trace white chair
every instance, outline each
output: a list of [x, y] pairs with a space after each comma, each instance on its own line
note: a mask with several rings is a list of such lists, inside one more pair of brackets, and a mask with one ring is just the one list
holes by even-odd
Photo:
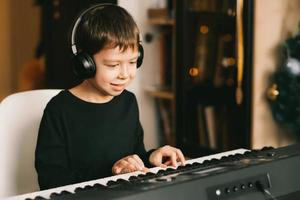
[[0, 104], [0, 198], [27, 193], [39, 190], [36, 171], [34, 165], [34, 155], [36, 144], [38, 130], [43, 111], [47, 103], [56, 94], [61, 90], [44, 89], [46, 90], [34, 90], [12, 94], [4, 99]]

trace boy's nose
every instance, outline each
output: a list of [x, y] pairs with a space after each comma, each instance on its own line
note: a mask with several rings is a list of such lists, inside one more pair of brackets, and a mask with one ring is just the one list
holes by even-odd
[[125, 79], [123, 78], [128, 78], [129, 74], [128, 71], [128, 67], [124, 65], [125, 66], [121, 66], [120, 69], [119, 77]]

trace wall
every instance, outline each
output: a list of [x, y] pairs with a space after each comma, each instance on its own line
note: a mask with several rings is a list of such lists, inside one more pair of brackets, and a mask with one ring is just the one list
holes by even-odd
[[12, 64], [12, 87], [13, 91], [16, 91], [18, 86], [18, 79], [16, 79], [21, 69], [33, 60], [36, 48], [40, 39], [40, 28], [39, 30], [40, 22], [40, 7], [34, 4], [35, 0], [25, 0], [21, 1], [17, 0], [11, 0], [11, 10], [12, 8], [11, 17], [11, 21], [12, 27], [11, 31], [12, 39], [11, 45], [12, 45], [12, 56], [11, 60]]
[[278, 54], [277, 55], [276, 48], [292, 34], [293, 36], [298, 30], [298, 24], [300, 21], [300, 0], [255, 0], [254, 39], [254, 56], [253, 89], [253, 115], [252, 144], [253, 148], [260, 148], [263, 146], [273, 146], [275, 147], [287, 145], [296, 141], [294, 138], [284, 130], [279, 127], [273, 119], [266, 100], [266, 91], [268, 87], [268, 77], [276, 70]]
[[18, 1], [20, 0], [1, 0], [0, 3], [0, 50], [0, 72], [1, 76], [0, 83], [0, 100], [6, 96], [16, 91], [17, 83], [17, 78], [19, 71], [25, 63], [34, 57], [34, 51], [39, 39], [39, 22], [40, 24], [39, 15], [39, 7], [34, 5], [34, 1], [30, 0]]
[[10, 4], [10, 0], [1, 0], [0, 3], [0, 25], [1, 23], [0, 30], [0, 61], [0, 72], [1, 76], [0, 81], [0, 100], [5, 96], [10, 93], [11, 86], [10, 82], [11, 56], [11, 24], [9, 20], [10, 18], [11, 13]]
[[[142, 66], [138, 69], [138, 73], [136, 78], [129, 88], [136, 96], [138, 101], [140, 112], [140, 118], [144, 131], [144, 139], [146, 148], [149, 149], [158, 147], [158, 143], [159, 137], [157, 120], [156, 113], [155, 103], [153, 98], [145, 92], [145, 88], [151, 85], [158, 85], [159, 81], [159, 57], [157, 49], [159, 48], [159, 42], [156, 36], [157, 35], [157, 30], [147, 22], [147, 12], [146, 10], [150, 7], [156, 6], [156, 1], [142, 0], [130, 0], [130, 4], [128, 0], [119, 0], [118, 3], [121, 6], [127, 9], [129, 13], [133, 16], [140, 30], [142, 38], [142, 44], [145, 52], [144, 58]], [[146, 33], [150, 33], [154, 35], [154, 39], [151, 43], [147, 43], [143, 38]]]

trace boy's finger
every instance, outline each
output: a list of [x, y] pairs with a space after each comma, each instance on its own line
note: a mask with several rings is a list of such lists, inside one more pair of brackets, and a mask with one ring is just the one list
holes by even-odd
[[170, 157], [171, 157], [172, 166], [177, 167], [177, 154], [174, 152], [172, 152]]
[[159, 167], [163, 168], [167, 168], [167, 165], [163, 164], [160, 164]]
[[132, 157], [130, 157], [129, 159], [128, 157], [128, 161], [133, 167], [134, 165], [135, 170], [142, 170], [143, 166], [141, 166], [139, 162]]
[[145, 173], [150, 172], [149, 168], [145, 167], [142, 169], [142, 173], [143, 172]]
[[180, 162], [181, 162], [182, 166], [183, 164], [184, 166], [186, 161], [183, 154], [181, 151], [182, 150], [176, 149], [176, 153], [178, 157]]
[[133, 155], [133, 157], [136, 161], [137, 162], [138, 162], [141, 167], [144, 167], [144, 164], [140, 157], [137, 155]]

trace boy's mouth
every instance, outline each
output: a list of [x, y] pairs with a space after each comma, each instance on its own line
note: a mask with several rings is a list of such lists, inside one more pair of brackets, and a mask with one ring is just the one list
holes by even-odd
[[114, 88], [117, 90], [123, 90], [125, 88], [126, 84], [125, 83], [123, 84], [119, 84], [111, 83], [111, 84], [113, 87]]
[[116, 86], [125, 86], [125, 83], [120, 84], [112, 83], [111, 84], [111, 85]]

